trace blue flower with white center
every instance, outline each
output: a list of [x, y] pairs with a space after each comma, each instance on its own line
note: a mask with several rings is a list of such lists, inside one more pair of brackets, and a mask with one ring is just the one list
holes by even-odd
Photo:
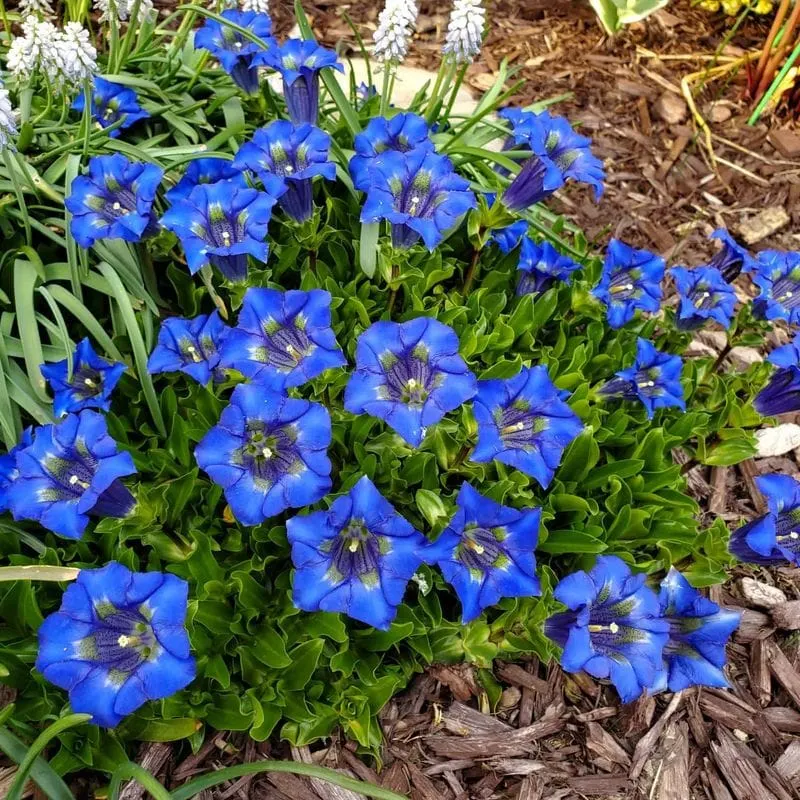
[[217, 425], [210, 430], [196, 448], [195, 455], [198, 464], [224, 491], [226, 499], [237, 519], [245, 525], [256, 525], [290, 508], [300, 508], [320, 500], [331, 488], [331, 465], [326, 452], [331, 440], [331, 423], [328, 411], [318, 403], [288, 397], [270, 389], [265, 384], [244, 384], [236, 387]]
[[262, 63], [259, 58], [277, 48], [277, 43], [271, 38], [272, 24], [269, 16], [264, 13], [226, 9], [220, 14], [226, 21], [246, 29], [261, 40], [267, 49], [229, 26], [208, 18], [204, 24], [195, 34], [194, 41], [195, 48], [208, 50], [219, 62], [222, 67], [242, 90], [249, 94], [256, 94], [259, 88], [258, 65]]
[[425, 550], [425, 560], [438, 565], [447, 581], [454, 587], [462, 606], [462, 623], [465, 624], [477, 618], [483, 611], [507, 597], [533, 597], [541, 594], [540, 582], [536, 575], [536, 561], [534, 553], [538, 540], [541, 512], [538, 507], [519, 510], [498, 504], [476, 491], [472, 486], [465, 482], [458, 493], [456, 513], [439, 538]]
[[561, 171], [552, 159], [545, 154], [535, 153], [522, 164], [521, 168], [509, 185], [500, 196], [499, 200], [510, 212], [521, 212], [544, 200], [564, 185], [564, 178]]
[[782, 319], [792, 324], [800, 324], [800, 253], [769, 250], [758, 252], [753, 270], [753, 282], [760, 288], [760, 293], [753, 302], [753, 313], [759, 317], [767, 320]]
[[709, 266], [702, 266], [692, 269], [678, 267], [672, 268], [670, 272], [678, 292], [680, 301], [676, 316], [676, 327], [680, 330], [691, 330], [701, 327], [710, 319], [716, 322], [726, 329], [730, 326], [736, 302], [736, 295], [734, 289], [723, 277], [719, 269]]
[[591, 572], [578, 571], [562, 579], [554, 590], [553, 597], [570, 610], [550, 616], [545, 625], [545, 634], [563, 649], [561, 665], [568, 672], [575, 673], [582, 670], [597, 678], [611, 679], [623, 702], [630, 702], [638, 698], [644, 690], [654, 686], [663, 662], [663, 651], [669, 637], [669, 623], [662, 618], [658, 596], [644, 585], [646, 575], [634, 575], [620, 558], [613, 556], [599, 556]]
[[601, 396], [608, 399], [621, 399], [629, 401], [640, 401], [645, 407], [648, 418], [652, 419], [657, 408], [677, 407], [685, 411], [685, 400], [681, 377], [683, 367], [682, 358], [660, 352], [650, 341], [640, 338], [637, 341], [637, 353], [633, 365], [616, 373], [617, 377], [609, 381], [598, 390]]
[[500, 461], [535, 478], [543, 488], [547, 487], [560, 463], [564, 449], [582, 432], [583, 424], [562, 398], [567, 394], [557, 389], [550, 379], [546, 367], [523, 367], [517, 375], [505, 380], [495, 379], [478, 381], [478, 390], [473, 402], [473, 409], [478, 428], [478, 440], [470, 459], [476, 462]]
[[131, 455], [126, 452], [118, 452], [117, 444], [109, 435], [104, 417], [97, 412], [85, 410], [77, 414], [69, 414], [63, 421], [34, 429], [32, 444], [16, 452], [17, 476], [8, 489], [7, 500], [14, 519], [29, 519], [66, 538], [80, 539], [89, 521], [89, 516], [124, 518], [131, 512], [135, 504], [133, 496], [119, 479], [136, 472]]
[[318, 289], [307, 291], [280, 291], [267, 288], [249, 288], [245, 294], [237, 326], [232, 329], [222, 349], [222, 366], [235, 369], [244, 375], [274, 388], [300, 386], [329, 369], [345, 366], [347, 362], [336, 340], [331, 324], [331, 293]]
[[721, 228], [714, 231], [709, 238], [716, 239], [722, 242], [722, 246], [712, 258], [706, 266], [713, 267], [719, 270], [726, 282], [730, 283], [738, 277], [741, 272], [749, 273], [755, 268], [756, 262], [748, 250], [737, 243], [725, 228]]
[[9, 504], [8, 493], [9, 489], [20, 473], [17, 467], [17, 454], [32, 444], [33, 440], [33, 431], [32, 427], [28, 427], [23, 432], [18, 443], [6, 454], [0, 455], [0, 513], [9, 510]]
[[452, 329], [432, 318], [420, 317], [401, 324], [388, 321], [376, 321], [358, 338], [356, 353], [356, 367], [345, 390], [345, 409], [354, 414], [365, 413], [382, 419], [413, 447], [420, 446], [428, 427], [440, 421], [446, 413], [453, 411], [475, 395], [477, 386], [475, 377], [459, 354], [459, 339]]
[[331, 68], [344, 71], [335, 52], [321, 47], [315, 42], [310, 40], [290, 39], [280, 46], [272, 48], [258, 56], [257, 61], [259, 65], [270, 67], [281, 73], [283, 81], [283, 91], [289, 117], [296, 124], [308, 123], [313, 125], [317, 124], [319, 108], [319, 74], [322, 69]]
[[[121, 130], [133, 126], [136, 122], [151, 117], [139, 104], [136, 92], [127, 86], [107, 80], [99, 76], [94, 76], [91, 100], [91, 116], [101, 128], [106, 128], [119, 123], [109, 134], [113, 139], [119, 137]], [[81, 113], [85, 110], [86, 96], [82, 90], [71, 106], [72, 109]]]
[[729, 551], [741, 561], [765, 565], [780, 565], [788, 561], [795, 565], [800, 565], [800, 483], [793, 478], [785, 475], [772, 474], [755, 478], [757, 487], [767, 501], [768, 513], [744, 525], [732, 533], [729, 544]]
[[726, 661], [726, 643], [734, 631], [739, 627], [741, 613], [722, 609], [691, 586], [684, 576], [673, 567], [661, 584], [659, 598], [661, 614], [669, 624], [669, 638], [664, 647], [664, 663], [653, 687], [654, 691], [668, 688], [673, 693], [694, 686], [706, 686], [724, 688], [729, 685], [723, 671]]
[[48, 681], [67, 691], [72, 712], [92, 714], [92, 723], [111, 729], [148, 701], [166, 698], [186, 687], [195, 677], [196, 668], [185, 626], [188, 594], [188, 582], [174, 575], [156, 572], [135, 573], [115, 561], [100, 569], [81, 569], [77, 578], [64, 592], [60, 609], [46, 618], [38, 630], [39, 648], [35, 667]]
[[152, 374], [178, 372], [183, 372], [202, 384], [207, 384], [212, 378], [219, 379], [223, 371], [219, 367], [222, 346], [231, 329], [222, 320], [217, 310], [208, 315], [200, 315], [192, 319], [187, 319], [174, 317], [164, 320], [159, 331], [158, 340], [148, 360], [148, 372]]
[[800, 410], [800, 333], [791, 343], [775, 349], [766, 359], [779, 368], [771, 377], [767, 384], [754, 399], [753, 404], [757, 411], [764, 416], [771, 416]]
[[238, 181], [244, 189], [247, 184], [241, 172], [231, 160], [219, 157], [204, 157], [190, 162], [178, 183], [171, 189], [166, 192], [165, 197], [170, 204], [174, 204], [181, 200], [187, 199], [194, 188], [199, 185], [210, 184], [225, 180], [231, 180]]
[[248, 255], [265, 264], [270, 250], [266, 238], [273, 207], [285, 190], [284, 182], [273, 175], [265, 184], [266, 192], [247, 187], [237, 179], [196, 186], [185, 200], [180, 200], [167, 210], [161, 221], [162, 225], [176, 234], [182, 243], [190, 272], [194, 274], [207, 264], [215, 265], [230, 282], [241, 282], [247, 279]]
[[318, 128], [308, 124], [295, 125], [285, 120], [278, 120], [254, 132], [252, 141], [244, 143], [237, 152], [234, 163], [238, 169], [254, 171], [263, 181], [265, 176], [281, 178], [285, 183], [286, 191], [279, 200], [280, 207], [295, 221], [302, 222], [310, 218], [313, 212], [312, 179], [316, 176], [321, 176], [328, 180], [335, 180], [336, 174], [335, 166], [329, 159], [330, 136]]
[[517, 295], [538, 294], [547, 290], [558, 282], [569, 284], [573, 273], [582, 267], [567, 256], [560, 253], [547, 241], [538, 244], [525, 235], [522, 242], [518, 266], [519, 278], [517, 286]]
[[293, 599], [295, 606], [305, 611], [340, 612], [381, 630], [387, 630], [396, 616], [408, 582], [422, 562], [421, 554], [427, 539], [399, 514], [365, 475], [348, 493], [335, 499], [329, 509], [289, 519], [286, 526], [295, 570], [293, 581]]
[[111, 404], [111, 394], [127, 367], [121, 362], [112, 362], [98, 356], [88, 338], [84, 338], [77, 346], [72, 358], [72, 377], [68, 376], [69, 369], [67, 360], [51, 364], [43, 364], [40, 368], [42, 375], [47, 379], [54, 394], [53, 409], [56, 417], [88, 408], [98, 408], [108, 412]]
[[659, 310], [662, 297], [661, 282], [664, 276], [665, 264], [663, 259], [648, 251], [635, 249], [613, 238], [608, 246], [599, 284], [592, 290], [592, 294], [606, 305], [608, 323], [614, 329], [619, 329], [633, 318], [637, 309], [648, 312], [655, 312]]
[[88, 167], [88, 174], [76, 177], [72, 182], [70, 195], [65, 200], [66, 207], [72, 216], [71, 231], [77, 243], [84, 248], [92, 247], [96, 241], [107, 238], [136, 242], [157, 232], [158, 227], [153, 208], [157, 190], [163, 176], [162, 170], [155, 165], [132, 162], [119, 153], [111, 155], [91, 157]]
[[369, 184], [366, 200], [361, 213], [361, 222], [373, 223], [385, 218], [392, 224], [392, 244], [399, 248], [410, 248], [421, 237], [429, 250], [433, 251], [443, 239], [445, 234], [457, 225], [467, 211], [477, 206], [474, 194], [469, 189], [469, 182], [457, 175], [449, 158], [421, 149], [405, 153], [387, 152], [377, 159], [369, 170]]
[[434, 151], [434, 146], [430, 136], [430, 130], [425, 120], [417, 114], [407, 112], [397, 114], [391, 118], [379, 117], [372, 118], [363, 131], [355, 136], [354, 143], [355, 154], [348, 164], [355, 188], [367, 192], [370, 186], [369, 171], [379, 156], [390, 151], [404, 153], [418, 149], [426, 151]]

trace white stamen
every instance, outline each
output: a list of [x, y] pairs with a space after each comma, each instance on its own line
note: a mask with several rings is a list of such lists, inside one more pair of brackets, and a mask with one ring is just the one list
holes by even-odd
[[285, 173], [290, 174], [293, 172], [293, 168], [292, 166], [287, 164], [284, 169]]
[[619, 632], [619, 627], [617, 623], [613, 622], [611, 622], [608, 627], [609, 631], [613, 634], [615, 634]]
[[797, 539], [800, 538], [800, 533], [796, 532], [797, 531], [793, 531], [789, 533], [789, 538], [793, 539]]
[[267, 459], [271, 458], [273, 454], [273, 451], [268, 447], [263, 447], [262, 452], [263, 456]]
[[120, 635], [117, 642], [120, 647], [124, 648], [128, 646], [131, 642], [131, 638], [123, 634], [124, 635]]
[[349, 544], [348, 546], [348, 550], [353, 553], [354, 553], [358, 550], [359, 546], [359, 541], [356, 539], [351, 539]]
[[410, 378], [407, 382], [407, 385], [409, 389], [413, 390], [418, 386], [418, 382], [414, 378]]
[[85, 378], [83, 382], [86, 386], [90, 387], [94, 387], [96, 385], [94, 381], [93, 380], [89, 378]]
[[79, 477], [78, 476], [74, 474], [70, 476], [69, 481], [70, 485], [74, 485], [78, 483], [79, 479]]
[[117, 211], [121, 210], [121, 205], [119, 201], [115, 201], [112, 206], [113, 210]]

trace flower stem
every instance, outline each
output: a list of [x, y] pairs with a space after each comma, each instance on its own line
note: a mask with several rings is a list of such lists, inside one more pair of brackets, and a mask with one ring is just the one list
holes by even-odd
[[459, 91], [463, 82], [469, 65], [465, 63], [458, 71], [448, 103], [446, 110], [443, 116], [445, 123], [448, 122]]
[[[390, 320], [392, 316], [392, 312], [396, 302], [399, 288], [398, 286], [393, 286], [390, 291], [387, 306], [387, 313]], [[394, 283], [399, 276], [399, 267], [394, 263], [391, 268], [391, 274], [390, 283]]]
[[709, 371], [711, 373], [717, 372], [719, 368], [732, 349], [732, 345], [729, 340], [723, 348]]
[[468, 295], [478, 271], [480, 252], [479, 248], [475, 248], [472, 257], [471, 262], [467, 270], [462, 288], [462, 292], [464, 296]]
[[394, 65], [390, 62], [386, 62], [384, 65], [383, 78], [380, 107], [380, 116], [385, 116], [388, 110], [391, 91], [390, 90], [391, 80], [394, 69]]

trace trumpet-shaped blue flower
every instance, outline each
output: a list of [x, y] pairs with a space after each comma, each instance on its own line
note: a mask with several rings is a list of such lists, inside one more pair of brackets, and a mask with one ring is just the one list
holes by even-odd
[[264, 13], [226, 9], [220, 15], [228, 22], [248, 30], [265, 43], [267, 49], [246, 37], [228, 25], [209, 19], [195, 34], [194, 42], [195, 48], [208, 50], [219, 62], [222, 67], [242, 90], [250, 95], [258, 92], [259, 84], [257, 65], [263, 63], [258, 59], [277, 48], [277, 43], [271, 38], [272, 24], [269, 16]]
[[473, 397], [476, 391], [476, 380], [459, 354], [459, 339], [452, 329], [432, 318], [420, 317], [401, 324], [385, 321], [374, 322], [358, 339], [356, 354], [356, 369], [351, 376], [345, 391], [345, 410], [355, 414], [366, 413], [382, 419], [412, 446], [418, 447], [425, 435], [426, 428], [440, 421], [445, 415]]
[[98, 356], [87, 337], [78, 344], [72, 358], [72, 377], [68, 377], [68, 361], [64, 360], [56, 363], [41, 365], [40, 370], [43, 376], [47, 379], [54, 394], [53, 409], [56, 417], [87, 408], [98, 408], [108, 412], [111, 404], [110, 395], [127, 367], [121, 362], [112, 362]]
[[392, 225], [392, 238], [394, 246], [404, 248], [412, 246], [421, 237], [431, 252], [443, 240], [444, 234], [454, 227], [468, 210], [476, 207], [476, 201], [467, 181], [456, 174], [450, 160], [429, 150], [417, 149], [405, 153], [387, 152], [377, 159], [369, 171], [369, 184], [366, 200], [361, 212], [361, 221], [372, 223], [386, 218]]
[[440, 537], [425, 550], [426, 561], [439, 565], [445, 578], [454, 588], [462, 605], [462, 622], [465, 624], [477, 618], [485, 609], [498, 603], [502, 598], [538, 596], [541, 592], [539, 580], [536, 575], [536, 561], [534, 553], [537, 545], [541, 513], [539, 507], [519, 510], [498, 504], [478, 492], [465, 481], [458, 494], [456, 513]]
[[15, 520], [30, 519], [66, 538], [80, 539], [89, 521], [89, 514], [122, 518], [129, 514], [136, 501], [119, 479], [136, 472], [130, 453], [118, 452], [116, 443], [109, 435], [104, 417], [97, 412], [85, 410], [77, 414], [70, 414], [62, 422], [39, 427], [34, 431], [32, 444], [16, 453], [17, 476], [8, 490], [8, 503]]
[[65, 200], [66, 207], [72, 216], [71, 225], [72, 235], [80, 246], [89, 248], [98, 240], [108, 238], [136, 242], [157, 232], [158, 227], [152, 208], [163, 174], [161, 169], [151, 164], [133, 163], [119, 153], [111, 155], [94, 157], [89, 161], [88, 174], [77, 177], [72, 182], [70, 195]]
[[363, 191], [368, 191], [370, 184], [369, 171], [378, 157], [389, 151], [404, 153], [418, 149], [433, 151], [434, 147], [426, 121], [417, 114], [407, 112], [397, 114], [391, 118], [379, 117], [372, 118], [363, 131], [355, 136], [354, 142], [355, 154], [350, 160], [349, 167], [354, 186]]
[[743, 272], [748, 273], [754, 269], [756, 262], [748, 250], [737, 243], [725, 228], [721, 228], [714, 231], [709, 238], [716, 239], [722, 242], [722, 246], [708, 263], [708, 267], [714, 267], [719, 270], [726, 282], [731, 283]]
[[669, 638], [664, 648], [664, 664], [657, 677], [653, 690], [668, 689], [673, 693], [693, 686], [707, 686], [723, 688], [729, 685], [723, 671], [726, 661], [726, 643], [740, 623], [741, 613], [722, 609], [691, 586], [684, 576], [673, 567], [661, 584], [659, 599], [661, 614], [669, 624]]
[[339, 347], [331, 326], [330, 293], [317, 289], [308, 292], [291, 290], [286, 292], [265, 288], [247, 289], [236, 327], [231, 330], [222, 350], [222, 366], [236, 369], [244, 375], [274, 387], [291, 387], [300, 385], [329, 369], [346, 365], [346, 361]]
[[757, 411], [764, 416], [771, 416], [800, 410], [800, 335], [797, 335], [791, 343], [775, 349], [766, 359], [779, 368], [771, 377], [767, 384], [754, 399], [753, 404]]
[[753, 310], [756, 315], [767, 320], [782, 319], [794, 324], [800, 324], [800, 253], [765, 250], [758, 253], [753, 270], [753, 282], [760, 288], [760, 293], [753, 303]]
[[599, 389], [599, 393], [606, 398], [616, 398], [632, 401], [640, 401], [645, 407], [648, 416], [651, 420], [657, 408], [676, 407], [685, 410], [684, 392], [680, 379], [683, 365], [680, 357], [663, 353], [647, 340], [640, 338], [637, 341], [637, 356], [632, 366], [616, 373], [617, 377], [608, 382]]
[[335, 166], [328, 158], [330, 136], [318, 128], [308, 124], [295, 125], [285, 120], [277, 120], [268, 126], [255, 132], [252, 141], [244, 143], [239, 149], [233, 162], [240, 170], [250, 170], [258, 174], [261, 179], [277, 176], [285, 182], [286, 190], [279, 202], [284, 211], [296, 221], [303, 222], [313, 215], [312, 178], [319, 175], [329, 180], [334, 180], [336, 176]]
[[200, 383], [205, 384], [214, 377], [220, 377], [221, 371], [218, 367], [220, 362], [222, 345], [230, 331], [216, 310], [209, 315], [200, 315], [192, 319], [186, 319], [174, 317], [163, 320], [159, 333], [157, 343], [148, 360], [148, 370], [151, 374], [177, 372], [184, 372]]
[[347, 494], [337, 498], [327, 510], [288, 519], [287, 536], [291, 545], [294, 568], [293, 593], [294, 605], [305, 611], [339, 612], [385, 631], [394, 619], [408, 582], [422, 562], [421, 553], [427, 540], [383, 497], [369, 478], [364, 475]]
[[591, 572], [578, 571], [561, 580], [554, 590], [554, 598], [565, 605], [569, 610], [552, 616], [545, 625], [546, 635], [562, 648], [561, 665], [568, 672], [584, 671], [597, 678], [611, 679], [623, 702], [630, 702], [655, 685], [663, 660], [663, 651], [669, 637], [669, 623], [660, 617], [661, 610], [658, 598], [645, 584], [645, 574], [634, 575], [622, 560], [614, 556], [600, 556]]
[[259, 65], [271, 67], [281, 73], [283, 81], [283, 91], [289, 117], [296, 124], [306, 123], [316, 125], [319, 111], [319, 74], [322, 69], [331, 68], [344, 71], [335, 52], [321, 47], [312, 40], [289, 39], [281, 46], [272, 48], [258, 56], [257, 61]]
[[730, 325], [736, 302], [735, 290], [723, 277], [719, 268], [708, 266], [692, 269], [678, 267], [672, 268], [670, 272], [678, 291], [680, 300], [676, 318], [676, 327], [681, 330], [691, 330], [701, 327], [710, 319], [727, 329]]
[[665, 263], [663, 259], [648, 251], [635, 249], [618, 240], [612, 239], [608, 247], [599, 284], [592, 290], [592, 294], [606, 304], [608, 324], [615, 329], [620, 328], [633, 318], [637, 309], [649, 312], [658, 312], [662, 296], [661, 282], [664, 276]]
[[36, 667], [47, 680], [68, 692], [73, 712], [92, 714], [92, 723], [112, 729], [147, 701], [166, 698], [187, 686], [194, 679], [196, 667], [185, 626], [188, 592], [188, 583], [174, 575], [155, 572], [135, 573], [115, 561], [100, 569], [82, 569], [63, 595], [60, 609], [46, 618], [38, 630], [39, 648]]
[[[128, 87], [105, 79], [99, 76], [94, 76], [90, 108], [92, 117], [101, 128], [117, 125], [109, 134], [113, 138], [117, 138], [122, 130], [130, 127], [142, 119], [149, 118], [150, 114], [139, 105], [136, 92]], [[84, 112], [86, 101], [85, 92], [81, 91], [71, 106], [74, 111]]]
[[263, 263], [267, 261], [269, 250], [266, 238], [274, 204], [285, 189], [282, 180], [272, 175], [272, 180], [265, 184], [266, 191], [258, 191], [245, 186], [237, 179], [196, 186], [186, 199], [177, 201], [162, 217], [162, 225], [176, 234], [182, 243], [189, 268], [193, 274], [207, 264], [213, 264], [229, 281], [240, 282], [246, 280], [248, 269], [247, 263], [248, 255]]
[[238, 181], [244, 189], [247, 185], [243, 175], [231, 160], [219, 157], [204, 157], [190, 162], [178, 183], [165, 194], [166, 200], [171, 204], [187, 199], [194, 188], [199, 185], [210, 184], [225, 180], [231, 180]]
[[5, 454], [0, 455], [0, 512], [4, 512], [10, 509], [8, 494], [9, 489], [20, 473], [17, 467], [17, 454], [32, 444], [33, 440], [33, 431], [32, 427], [28, 427], [23, 431], [19, 441], [12, 449]]
[[478, 381], [478, 390], [473, 403], [473, 409], [478, 427], [478, 443], [470, 458], [476, 462], [488, 462], [494, 459], [520, 470], [536, 479], [543, 488], [547, 487], [560, 463], [564, 449], [577, 437], [583, 428], [582, 422], [563, 400], [565, 394], [557, 389], [550, 379], [546, 367], [540, 365], [531, 368], [523, 367], [516, 376], [503, 380], [495, 379]]
[[569, 284], [573, 273], [582, 267], [567, 256], [561, 254], [547, 241], [538, 244], [525, 235], [522, 241], [522, 245], [517, 269], [519, 273], [517, 292], [519, 296], [527, 294], [536, 294], [546, 291], [558, 282]]
[[509, 211], [516, 212], [523, 211], [548, 197], [563, 186], [565, 181], [562, 172], [551, 158], [543, 153], [535, 153], [522, 164], [521, 168], [500, 197], [500, 201]]
[[224, 491], [226, 499], [237, 519], [245, 525], [256, 525], [290, 508], [297, 508], [312, 504], [323, 497], [331, 487], [330, 473], [331, 467], [326, 451], [331, 439], [331, 423], [327, 410], [317, 403], [287, 397], [260, 384], [237, 385], [217, 425], [210, 430], [196, 448], [195, 455], [198, 464]]

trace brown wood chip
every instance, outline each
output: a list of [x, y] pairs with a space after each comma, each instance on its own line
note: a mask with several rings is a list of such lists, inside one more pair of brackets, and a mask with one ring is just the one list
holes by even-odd
[[631, 768], [629, 773], [632, 780], [637, 780], [640, 775], [645, 763], [651, 754], [653, 748], [660, 737], [667, 723], [679, 706], [683, 696], [682, 691], [674, 694], [663, 714], [647, 733], [640, 739], [636, 746], [632, 760]]
[[657, 800], [685, 800], [689, 783], [689, 731], [687, 723], [679, 721], [670, 724], [663, 737], [661, 745], [664, 755], [660, 768], [660, 781], [657, 786]]
[[770, 668], [774, 677], [783, 687], [796, 705], [800, 708], [800, 675], [794, 668], [775, 641], [771, 639], [765, 642], [766, 653]]
[[602, 758], [625, 767], [629, 767], [631, 762], [629, 755], [614, 737], [595, 722], [589, 722], [587, 725], [587, 731], [586, 744], [589, 750], [595, 753]]

